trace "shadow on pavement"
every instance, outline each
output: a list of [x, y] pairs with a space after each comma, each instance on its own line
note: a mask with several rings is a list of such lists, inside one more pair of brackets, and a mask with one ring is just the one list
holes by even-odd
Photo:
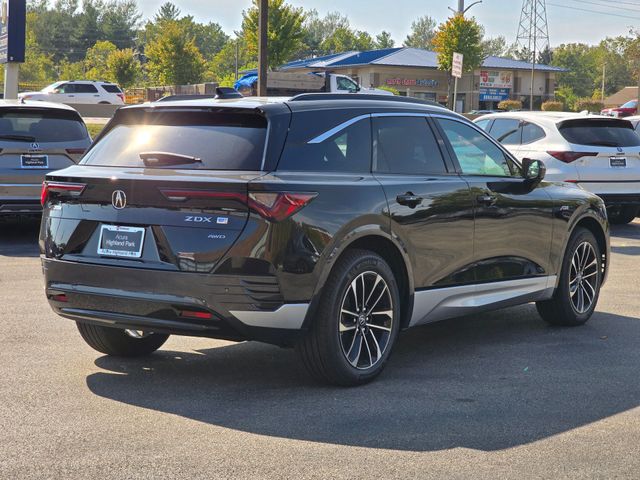
[[26, 217], [10, 218], [6, 219], [0, 218], [0, 256], [23, 257], [35, 257], [39, 256], [38, 240], [40, 224], [40, 216], [36, 217]]
[[128, 404], [181, 416], [214, 425], [264, 435], [343, 445], [414, 451], [428, 451], [460, 447], [487, 450], [505, 449], [546, 438], [636, 407], [640, 404], [640, 352], [636, 339], [640, 337], [640, 319], [598, 312], [584, 328], [552, 328], [541, 322], [532, 304], [497, 312], [443, 322], [403, 332], [385, 372], [374, 384], [348, 389], [316, 386], [302, 369], [294, 352], [256, 343], [244, 343], [187, 353], [163, 351], [145, 359], [125, 360], [101, 356], [95, 363], [104, 371], [87, 376], [87, 386], [96, 395]]
[[638, 218], [635, 221], [626, 225], [611, 225], [611, 237], [616, 237], [630, 239], [636, 239], [640, 240], [640, 222]]

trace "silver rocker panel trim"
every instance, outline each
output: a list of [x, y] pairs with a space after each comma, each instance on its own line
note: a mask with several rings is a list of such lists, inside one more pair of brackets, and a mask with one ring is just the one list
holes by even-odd
[[435, 289], [415, 292], [413, 311], [409, 326], [419, 325], [449, 318], [467, 315], [479, 311], [492, 309], [549, 299], [553, 294], [557, 281], [557, 276], [545, 276], [522, 279]]

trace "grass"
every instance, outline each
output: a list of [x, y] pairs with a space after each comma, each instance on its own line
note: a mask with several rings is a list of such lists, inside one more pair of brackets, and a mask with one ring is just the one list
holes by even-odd
[[91, 137], [91, 138], [95, 139], [97, 135], [101, 132], [104, 127], [104, 125], [100, 124], [86, 124], [87, 128]]

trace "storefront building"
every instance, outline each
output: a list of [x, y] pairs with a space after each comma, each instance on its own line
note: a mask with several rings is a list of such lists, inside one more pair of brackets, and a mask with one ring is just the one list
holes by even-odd
[[[448, 96], [449, 78], [447, 73], [438, 69], [437, 53], [425, 50], [404, 47], [360, 52], [350, 52], [291, 62], [283, 66], [281, 70], [304, 71], [327, 71], [349, 75], [365, 87], [379, 87], [384, 86], [396, 88], [401, 95], [430, 100], [446, 104]], [[508, 99], [522, 100], [524, 108], [529, 108], [531, 85], [531, 63], [498, 57], [488, 57], [478, 69], [463, 76], [458, 82], [458, 89], [456, 111], [463, 112], [482, 109], [495, 109], [500, 101]], [[539, 108], [542, 102], [554, 98], [556, 83], [556, 74], [565, 71], [561, 68], [545, 65], [535, 65], [533, 82], [534, 108]]]

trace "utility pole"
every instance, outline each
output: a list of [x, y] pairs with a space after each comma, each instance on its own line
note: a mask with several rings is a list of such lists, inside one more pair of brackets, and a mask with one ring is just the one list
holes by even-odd
[[463, 15], [472, 7], [477, 4], [482, 3], [482, 0], [480, 0], [476, 1], [465, 8], [465, 0], [458, 0], [458, 6], [457, 10], [455, 10], [450, 7], [448, 8], [452, 11], [457, 14]]
[[531, 79], [530, 102], [530, 111], [534, 111], [534, 106], [533, 102], [534, 96], [534, 83], [535, 73], [536, 57], [537, 35], [537, 8], [538, 2], [534, 2], [533, 11], [531, 30], [533, 33], [533, 49], [532, 60]]
[[603, 102], [604, 104], [605, 85], [606, 73], [606, 63], [603, 63], [602, 79], [601, 90], [601, 99]]
[[259, 43], [258, 48], [259, 52], [258, 59], [258, 96], [267, 96], [267, 78], [268, 56], [268, 47], [267, 43], [268, 37], [268, 0], [260, 0], [259, 7]]

